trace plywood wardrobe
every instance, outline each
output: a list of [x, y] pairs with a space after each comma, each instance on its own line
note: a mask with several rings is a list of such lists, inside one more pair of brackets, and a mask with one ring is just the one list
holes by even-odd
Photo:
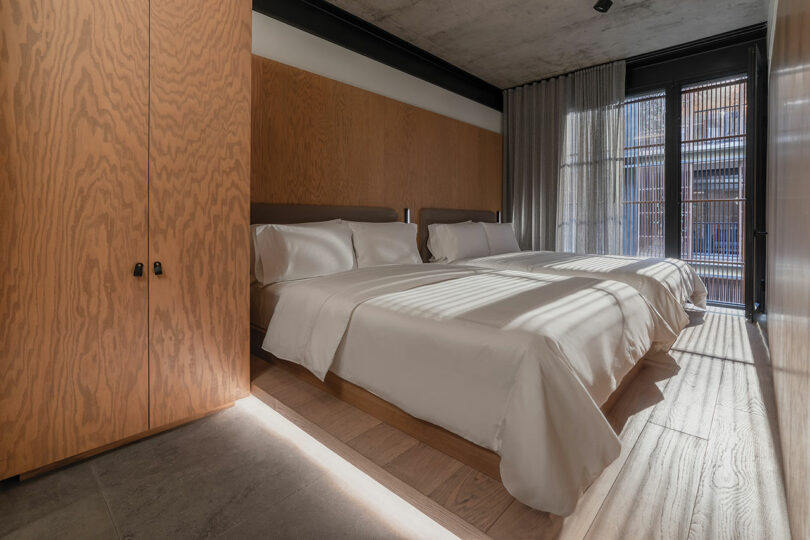
[[[123, 3], [104, 0], [3, 0], [0, 4], [0, 257], [0, 480], [192, 419], [247, 395], [249, 382], [248, 259], [250, 116], [251, 6], [250, 0], [147, 0]], [[137, 276], [136, 263], [143, 264], [142, 276]]]

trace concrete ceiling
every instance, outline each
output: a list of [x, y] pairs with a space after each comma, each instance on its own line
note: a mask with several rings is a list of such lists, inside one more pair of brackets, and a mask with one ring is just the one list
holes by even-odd
[[506, 88], [543, 78], [696, 40], [765, 21], [767, 17], [768, 0], [616, 0], [607, 15], [593, 11], [594, 0], [328, 0], [333, 4], [499, 87]]

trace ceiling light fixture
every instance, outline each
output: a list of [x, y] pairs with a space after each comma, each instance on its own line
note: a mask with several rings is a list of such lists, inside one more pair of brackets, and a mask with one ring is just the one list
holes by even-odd
[[613, 3], [612, 0], [598, 0], [594, 6], [595, 10], [601, 13], [606, 13], [611, 7]]

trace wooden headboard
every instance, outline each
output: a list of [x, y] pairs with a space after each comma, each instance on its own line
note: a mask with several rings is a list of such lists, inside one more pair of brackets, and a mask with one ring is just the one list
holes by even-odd
[[326, 221], [336, 219], [343, 219], [351, 221], [370, 222], [393, 222], [399, 220], [395, 209], [379, 207], [352, 206], [303, 205], [289, 204], [251, 203], [250, 224], [265, 223], [287, 224]]
[[445, 209], [431, 208], [424, 208], [419, 211], [418, 222], [418, 248], [424, 262], [428, 262], [431, 255], [427, 247], [428, 233], [428, 225], [436, 223], [458, 223], [466, 221], [471, 221], [492, 223], [496, 223], [496, 213], [491, 211], [479, 210]]
[[333, 80], [254, 55], [252, 78], [252, 112], [251, 203], [368, 206], [394, 208], [401, 220], [407, 207], [415, 218], [421, 208], [480, 208], [494, 211], [502, 209], [502, 138], [500, 134]]

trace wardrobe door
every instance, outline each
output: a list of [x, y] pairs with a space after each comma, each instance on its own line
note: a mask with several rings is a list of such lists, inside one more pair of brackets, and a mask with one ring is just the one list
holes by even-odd
[[0, 254], [0, 479], [24, 472], [148, 429], [147, 328], [147, 277], [133, 277], [133, 266], [147, 257], [148, 2], [111, 2], [107, 0], [1, 0], [0, 11]]
[[151, 0], [150, 31], [151, 54], [150, 163], [150, 263], [161, 265], [162, 275], [156, 275], [150, 264], [150, 419], [153, 428], [198, 415], [247, 395], [249, 388], [249, 203], [251, 0]]

